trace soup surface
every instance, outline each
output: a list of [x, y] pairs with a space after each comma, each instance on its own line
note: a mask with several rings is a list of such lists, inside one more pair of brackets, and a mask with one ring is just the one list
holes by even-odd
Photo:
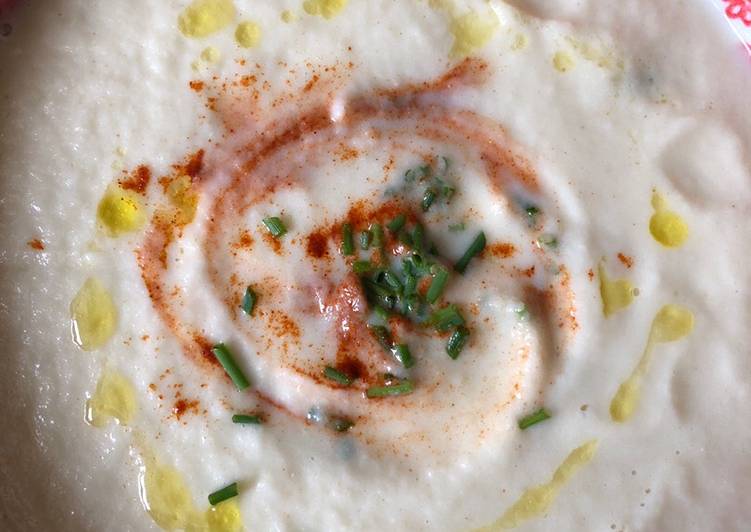
[[529, 530], [744, 530], [751, 517], [744, 490], [751, 474], [750, 294], [751, 124], [748, 119], [749, 56], [727, 27], [726, 17], [751, 21], [751, 3], [740, 1], [584, 1], [338, 0], [101, 2], [0, 2], [0, 195], [1, 247], [0, 336], [4, 350], [0, 520], [6, 530]]

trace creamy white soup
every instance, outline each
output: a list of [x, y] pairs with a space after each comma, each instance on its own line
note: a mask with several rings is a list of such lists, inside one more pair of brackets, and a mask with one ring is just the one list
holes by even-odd
[[4, 350], [0, 520], [6, 530], [332, 531], [337, 530], [616, 530], [625, 531], [746, 530], [751, 515], [745, 492], [751, 472], [750, 262], [751, 212], [749, 58], [727, 26], [726, 16], [742, 17], [743, 1], [586, 1], [334, 0], [114, 2], [0, 2], [0, 191], [2, 231], [0, 333]]

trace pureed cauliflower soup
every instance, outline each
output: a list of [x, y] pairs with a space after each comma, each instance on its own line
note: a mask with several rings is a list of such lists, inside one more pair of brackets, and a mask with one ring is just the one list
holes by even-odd
[[97, 2], [67, 1], [5, 3], [2, 14], [0, 159], [2, 222], [2, 521], [4, 530], [307, 530], [496, 530], [627, 531], [746, 530], [751, 517], [746, 491], [751, 477], [751, 400], [749, 239], [751, 232], [749, 61], [722, 16], [751, 14], [744, 1], [528, 1], [374, 0]]

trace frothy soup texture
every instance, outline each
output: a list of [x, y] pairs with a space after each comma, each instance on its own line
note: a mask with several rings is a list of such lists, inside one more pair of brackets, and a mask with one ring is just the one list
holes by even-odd
[[751, 64], [724, 20], [751, 7], [710, 0], [656, 2], [397, 0], [103, 2], [0, 3], [2, 234], [0, 309], [4, 349], [0, 524], [4, 530], [447, 530], [744, 530], [751, 517], [744, 490], [750, 476], [751, 405], [750, 273], [746, 250], [751, 231], [750, 123], [745, 112]]

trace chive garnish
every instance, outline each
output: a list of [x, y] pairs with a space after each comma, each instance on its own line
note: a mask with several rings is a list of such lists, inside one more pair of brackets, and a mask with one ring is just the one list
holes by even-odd
[[414, 387], [411, 381], [405, 380], [397, 384], [367, 388], [366, 395], [369, 398], [373, 398], [405, 395], [413, 392]]
[[513, 311], [516, 313], [520, 320], [522, 320], [526, 319], [529, 315], [529, 311], [525, 304], [523, 304], [518, 308]]
[[531, 426], [548, 419], [552, 416], [550, 414], [544, 407], [518, 421], [519, 429], [523, 430]]
[[329, 379], [338, 383], [344, 386], [348, 386], [352, 384], [353, 380], [348, 376], [335, 368], [330, 366], [326, 366], [323, 371], [324, 376]]
[[459, 326], [450, 337], [446, 346], [447, 354], [453, 359], [457, 358], [468, 340], [470, 332], [465, 326]]
[[399, 241], [409, 247], [413, 247], [414, 246], [412, 235], [405, 227], [398, 232], [398, 237]]
[[368, 328], [373, 336], [378, 342], [386, 351], [391, 352], [393, 347], [390, 331], [384, 326], [376, 325], [369, 325]]
[[486, 244], [486, 238], [484, 232], [481, 231], [475, 238], [463, 255], [454, 266], [455, 270], [460, 273], [464, 273], [471, 260], [483, 250]]
[[437, 266], [433, 268], [435, 271], [433, 278], [426, 294], [426, 301], [431, 304], [435, 303], [442, 293], [449, 278], [449, 273], [447, 269], [441, 266]]
[[222, 502], [237, 496], [238, 494], [238, 490], [237, 481], [227, 486], [210, 494], [208, 498], [210, 505], [215, 506]]
[[251, 286], [247, 286], [242, 302], [241, 308], [247, 315], [251, 316], [255, 307], [258, 297], [256, 293]]
[[383, 247], [385, 243], [384, 235], [382, 226], [378, 223], [374, 223], [370, 228], [372, 235], [372, 243], [374, 247], [379, 248]]
[[392, 352], [394, 357], [400, 364], [406, 368], [411, 368], [414, 364], [414, 360], [408, 346], [405, 344], [399, 344], [394, 347]]
[[262, 424], [263, 421], [260, 415], [236, 414], [232, 416], [232, 422], [236, 424]]
[[429, 319], [430, 324], [441, 333], [449, 330], [452, 328], [464, 325], [465, 321], [456, 305], [452, 304], [441, 309], [434, 311], [431, 315]]
[[345, 418], [337, 417], [332, 417], [329, 423], [330, 427], [337, 432], [345, 432], [351, 429], [355, 424], [350, 420]]
[[241, 370], [237, 365], [230, 351], [222, 342], [213, 347], [212, 352], [228, 374], [238, 390], [243, 390], [251, 385]]
[[365, 230], [360, 233], [360, 246], [362, 250], [368, 250], [372, 239], [372, 232], [368, 230]]
[[415, 227], [412, 233], [412, 247], [419, 252], [423, 252], [425, 245], [425, 229], [423, 225], [418, 223]]
[[448, 227], [449, 231], [454, 232], [458, 232], [463, 231], [467, 228], [466, 227], [464, 222], [458, 222], [460, 223], [450, 224]]
[[417, 281], [417, 277], [410, 272], [410, 273], [405, 274], [405, 280], [404, 284], [403, 293], [406, 296], [410, 296], [416, 293]]
[[384, 270], [381, 275], [386, 285], [394, 291], [398, 293], [402, 291], [403, 287], [401, 282], [397, 275], [390, 270]]
[[435, 190], [431, 186], [425, 190], [422, 200], [421, 205], [423, 212], [427, 212], [435, 200], [437, 195]]
[[403, 228], [406, 223], [406, 215], [402, 213], [396, 217], [387, 224], [387, 228], [393, 233], [397, 233], [399, 230]]
[[268, 217], [263, 219], [264, 224], [268, 230], [274, 237], [278, 238], [282, 236], [287, 232], [287, 228], [279, 217]]
[[358, 261], [354, 261], [353, 266], [353, 272], [359, 275], [370, 271], [374, 268], [370, 260], [359, 260]]
[[352, 227], [349, 223], [342, 224], [342, 246], [341, 251], [343, 255], [347, 256], [354, 255], [355, 249]]
[[546, 246], [550, 248], [555, 248], [558, 246], [558, 242], [557, 238], [553, 235], [549, 234], [542, 234], [537, 240], [538, 246], [543, 247], [541, 246]]

